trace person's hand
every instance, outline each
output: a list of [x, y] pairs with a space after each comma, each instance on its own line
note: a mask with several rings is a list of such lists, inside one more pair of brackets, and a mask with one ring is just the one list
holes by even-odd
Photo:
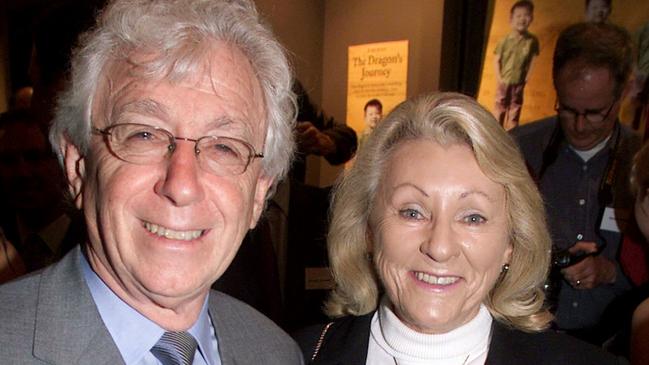
[[569, 249], [569, 252], [574, 255], [581, 253], [591, 255], [579, 262], [562, 270], [562, 273], [566, 280], [576, 289], [591, 289], [601, 285], [613, 283], [616, 278], [616, 271], [614, 262], [596, 253], [598, 249], [596, 242], [586, 241], [579, 241]]
[[312, 154], [324, 156], [329, 154], [335, 152], [335, 143], [327, 134], [320, 132], [311, 122], [305, 121], [307, 122], [298, 122], [296, 129], [297, 133], [297, 142], [299, 146], [299, 150], [307, 154]]

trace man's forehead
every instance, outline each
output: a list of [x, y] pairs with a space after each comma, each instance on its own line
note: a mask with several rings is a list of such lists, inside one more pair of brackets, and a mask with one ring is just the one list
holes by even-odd
[[[181, 88], [191, 89], [220, 99], [210, 104], [200, 104], [206, 109], [213, 109], [215, 114], [201, 120], [205, 129], [229, 130], [244, 137], [253, 135], [253, 130], [258, 129], [264, 136], [265, 120], [265, 105], [260, 85], [246, 58], [229, 56], [243, 56], [240, 52], [231, 52], [232, 48], [226, 45], [206, 54], [216, 55], [214, 59], [199, 61], [195, 70], [176, 80], [171, 80], [167, 77], [147, 77], [138, 63], [150, 60], [152, 54], [144, 53], [135, 53], [127, 60], [118, 60], [107, 65], [102, 73], [101, 80], [96, 92], [93, 114], [100, 113], [110, 118], [109, 124], [115, 123], [118, 118], [125, 113], [134, 113], [154, 117], [163, 121], [181, 117], [178, 113], [177, 105], [191, 106], [193, 112], [200, 111], [190, 104], [195, 101], [185, 96], [169, 97]], [[223, 59], [227, 64], [219, 63]]]
[[169, 82], [173, 84], [190, 84], [196, 87], [204, 87], [208, 89], [213, 89], [219, 84], [219, 80], [228, 76], [237, 77], [255, 86], [260, 86], [259, 81], [249, 59], [238, 48], [223, 41], [211, 41], [200, 45], [207, 49], [199, 54], [191, 55], [174, 55], [181, 58], [167, 57], [159, 52], [136, 50], [128, 53], [126, 57], [113, 60], [107, 63], [101, 73], [101, 78], [107, 79], [114, 84], [125, 81], [136, 80], [153, 84], [157, 82]]

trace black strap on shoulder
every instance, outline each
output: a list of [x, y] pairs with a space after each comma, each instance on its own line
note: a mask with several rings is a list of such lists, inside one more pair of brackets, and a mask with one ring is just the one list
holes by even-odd
[[564, 139], [564, 136], [558, 116], [556, 122], [556, 123], [547, 146], [546, 147], [543, 152], [542, 162], [541, 167], [538, 172], [536, 177], [539, 184], [542, 178], [548, 167], [552, 165], [556, 160], [558, 158], [560, 147]]

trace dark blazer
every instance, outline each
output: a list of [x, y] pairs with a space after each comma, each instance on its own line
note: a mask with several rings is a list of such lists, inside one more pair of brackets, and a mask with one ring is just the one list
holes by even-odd
[[[507, 365], [514, 364], [537, 365], [541, 364], [555, 365], [559, 364], [580, 365], [595, 364], [599, 365], [614, 364], [627, 364], [626, 359], [618, 358], [594, 346], [565, 335], [552, 332], [528, 333], [510, 328], [494, 320], [492, 330], [492, 336], [487, 358], [486, 365]], [[351, 365], [365, 365], [370, 334], [370, 326], [373, 313], [358, 317], [346, 317], [335, 320], [326, 332], [314, 362], [311, 360], [325, 326], [321, 325], [309, 327], [295, 334], [294, 337], [302, 349], [307, 364], [330, 365], [338, 364]]]
[[[110, 334], [104, 325], [83, 277], [80, 261], [82, 253], [77, 246], [58, 263], [0, 287], [0, 364], [48, 364], [52, 365], [85, 364], [123, 364], [122, 357]], [[302, 364], [302, 358], [299, 349], [291, 339], [271, 321], [248, 306], [220, 292], [212, 291], [209, 298], [209, 314], [215, 328], [222, 364]]]

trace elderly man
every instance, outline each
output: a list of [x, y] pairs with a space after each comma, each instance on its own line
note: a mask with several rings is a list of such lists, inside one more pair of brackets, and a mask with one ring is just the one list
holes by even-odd
[[556, 306], [556, 326], [592, 342], [600, 342], [610, 335], [604, 314], [608, 306], [631, 286], [616, 259], [621, 241], [623, 226], [622, 221], [633, 205], [626, 183], [631, 159], [639, 145], [639, 138], [619, 122], [617, 117], [632, 67], [632, 48], [629, 36], [622, 28], [608, 24], [583, 23], [570, 26], [561, 33], [556, 46], [553, 61], [553, 79], [557, 95], [556, 116], [512, 130], [530, 167], [536, 175], [546, 202], [547, 213], [555, 249], [564, 253], [564, 260], [556, 262], [562, 278]]
[[293, 148], [292, 135], [294, 109], [290, 70], [281, 46], [259, 20], [253, 4], [246, 0], [117, 0], [107, 5], [93, 31], [81, 38], [81, 47], [72, 58], [72, 82], [60, 101], [50, 138], [64, 166], [73, 202], [84, 212], [89, 239], [52, 267], [0, 288], [1, 319], [0, 356], [1, 362], [28, 364], [298, 364], [303, 362], [296, 344], [269, 320], [242, 303], [209, 288], [231, 262], [247, 230], [255, 226], [273, 184], [286, 173]]

